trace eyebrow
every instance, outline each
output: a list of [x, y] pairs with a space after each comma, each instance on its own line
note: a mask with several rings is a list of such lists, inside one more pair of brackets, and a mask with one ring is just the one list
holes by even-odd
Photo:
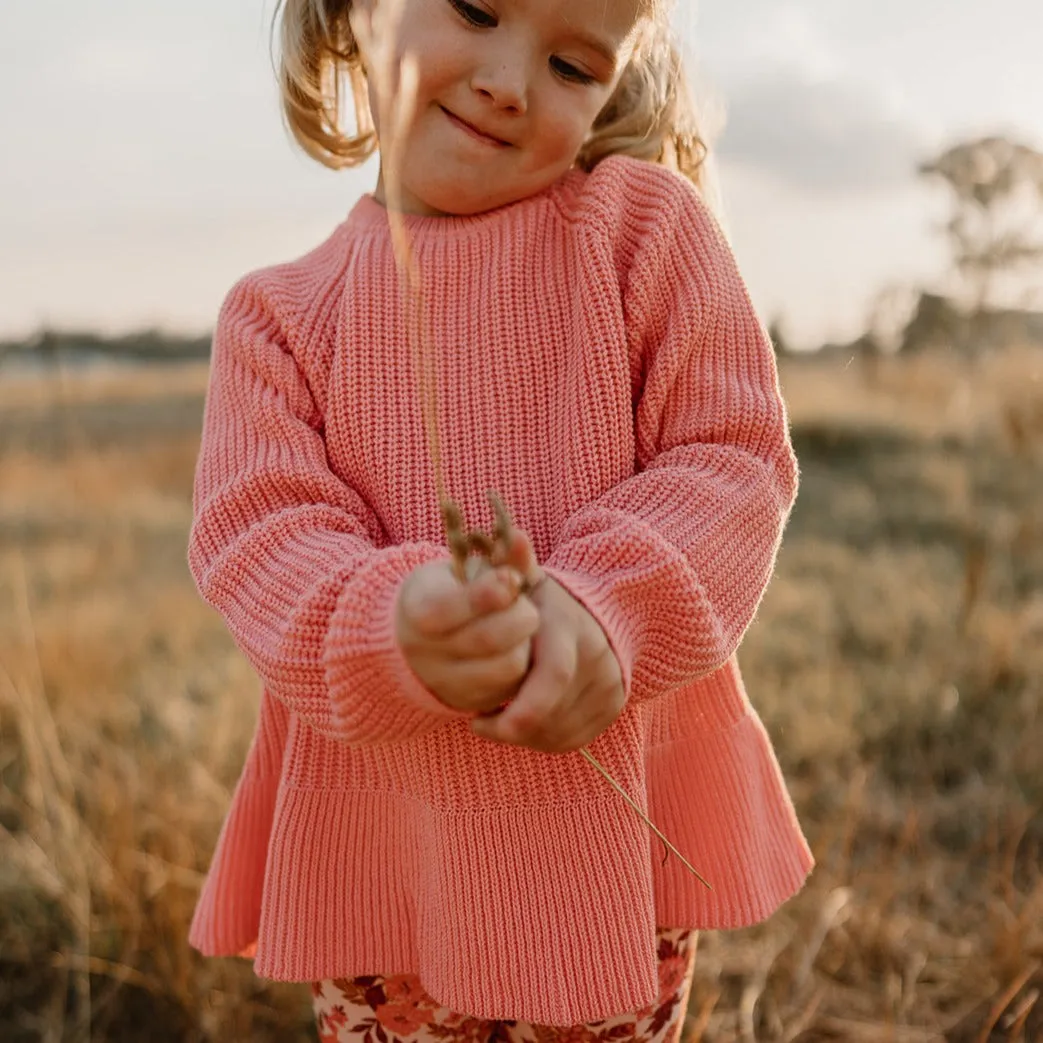
[[607, 39], [578, 25], [574, 25], [570, 20], [566, 12], [563, 16], [567, 29], [567, 34], [574, 40], [586, 46], [605, 59], [614, 71], [618, 60], [617, 55], [618, 48], [614, 48]]
[[596, 35], [582, 29], [570, 26], [568, 33], [573, 39], [589, 48], [601, 56], [614, 68], [617, 61], [617, 49], [613, 48], [608, 41]]

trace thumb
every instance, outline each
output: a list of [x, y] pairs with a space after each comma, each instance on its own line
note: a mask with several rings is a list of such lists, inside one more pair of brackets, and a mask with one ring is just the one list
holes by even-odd
[[531, 540], [525, 532], [512, 528], [503, 551], [503, 563], [513, 568], [523, 577], [526, 588], [531, 590], [535, 586], [544, 578], [544, 573], [538, 564]]

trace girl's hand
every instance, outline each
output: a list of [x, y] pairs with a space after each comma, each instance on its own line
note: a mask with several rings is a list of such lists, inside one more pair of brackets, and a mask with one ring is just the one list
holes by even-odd
[[602, 629], [592, 615], [559, 584], [547, 576], [530, 595], [540, 612], [540, 626], [533, 642], [534, 664], [517, 694], [503, 711], [476, 718], [470, 723], [475, 734], [493, 741], [522, 746], [549, 753], [566, 753], [588, 745], [615, 721], [626, 705], [620, 666]]
[[445, 704], [463, 712], [486, 713], [502, 705], [516, 692], [531, 663], [532, 639], [540, 624], [539, 614], [531, 599], [521, 594], [523, 575], [531, 576], [536, 568], [530, 542], [518, 533], [501, 561], [465, 585], [459, 582], [448, 562], [436, 562], [417, 568], [402, 584], [396, 604], [396, 638], [412, 671]]

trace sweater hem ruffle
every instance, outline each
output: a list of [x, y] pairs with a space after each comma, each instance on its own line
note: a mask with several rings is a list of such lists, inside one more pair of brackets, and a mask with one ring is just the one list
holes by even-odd
[[[672, 856], [663, 865], [661, 844], [606, 782], [605, 800], [480, 812], [432, 808], [412, 798], [382, 792], [280, 787], [273, 803], [274, 779], [244, 777], [193, 922], [190, 942], [207, 955], [240, 955], [254, 947], [257, 975], [273, 980], [312, 981], [369, 974], [417, 973], [427, 991], [444, 1006], [477, 1017], [562, 1025], [581, 1024], [645, 1007], [656, 995], [655, 928], [734, 929], [764, 920], [800, 888], [813, 865], [759, 719], [751, 712], [727, 728], [652, 747], [648, 753], [649, 815], [715, 888], [709, 892]], [[267, 861], [263, 881], [244, 888], [243, 866]]]

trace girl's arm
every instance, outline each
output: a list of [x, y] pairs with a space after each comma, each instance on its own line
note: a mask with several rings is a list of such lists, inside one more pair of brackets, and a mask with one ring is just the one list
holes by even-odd
[[620, 661], [627, 696], [640, 700], [656, 697], [722, 667], [732, 655], [753, 618], [772, 572], [781, 536], [796, 493], [797, 473], [771, 344], [757, 317], [730, 250], [708, 210], [688, 183], [669, 177], [668, 196], [642, 228], [625, 287], [625, 311], [632, 354], [642, 360], [643, 384], [635, 415], [638, 473], [570, 517], [545, 567], [599, 621]]
[[317, 729], [351, 743], [372, 743], [412, 738], [462, 714], [442, 704], [411, 671], [394, 636], [394, 602], [401, 581], [417, 566], [447, 556], [443, 547], [424, 543], [378, 548], [383, 534], [378, 518], [363, 499], [329, 470], [322, 430], [322, 417], [284, 332], [297, 320], [285, 320], [261, 273], [244, 279], [229, 295], [217, 324], [194, 492], [194, 516], [188, 548], [189, 566], [202, 597], [220, 613], [233, 637], [272, 694]]

